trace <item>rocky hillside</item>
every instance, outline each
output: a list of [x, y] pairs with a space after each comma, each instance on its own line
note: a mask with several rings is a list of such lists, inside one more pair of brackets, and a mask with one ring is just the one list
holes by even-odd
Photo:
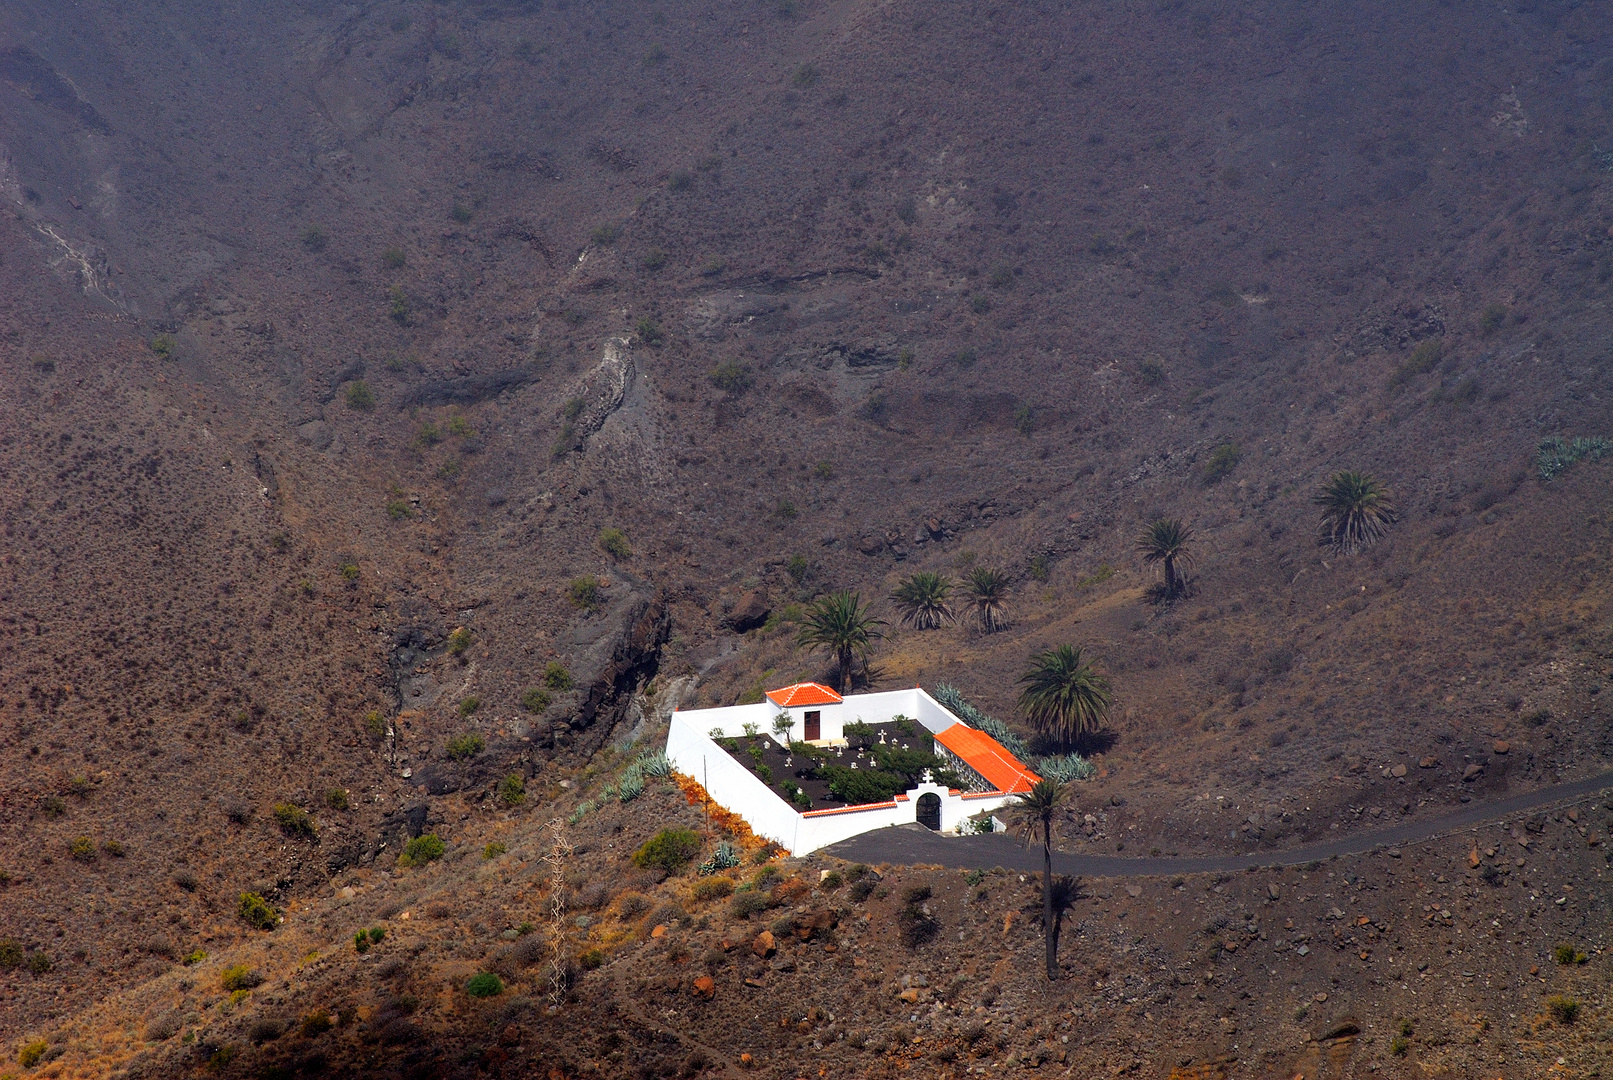
[[[1607, 460], [1541, 461], [1541, 440], [1613, 435], [1602, 384], [1613, 281], [1613, 69], [1596, 5], [1523, 4], [1504, 11], [1374, 5], [955, 5], [824, 0], [671, 8], [635, 3], [415, 2], [80, 6], [20, 1], [0, 15], [0, 814], [0, 936], [22, 959], [0, 971], [0, 1034], [17, 1041], [58, 1030], [112, 993], [153, 996], [204, 978], [178, 962], [200, 948], [290, 980], [298, 957], [350, 932], [332, 897], [388, 877], [408, 839], [432, 831], [464, 857], [436, 864], [446, 915], [497, 936], [539, 892], [515, 883], [507, 918], [450, 909], [490, 873], [527, 881], [549, 817], [568, 818], [658, 735], [658, 717], [679, 704], [729, 703], [828, 666], [795, 642], [802, 606], [828, 589], [855, 588], [892, 624], [875, 655], [876, 682], [949, 682], [1006, 721], [1029, 654], [1065, 641], [1093, 650], [1118, 699], [1101, 755], [1062, 842], [1108, 852], [1268, 849], [1606, 768], [1610, 741]], [[1008, 630], [901, 630], [887, 596], [906, 573], [984, 565], [1011, 575]], [[1317, 484], [1344, 467], [1379, 476], [1400, 510], [1388, 538], [1355, 557], [1317, 547]], [[1162, 514], [1193, 529], [1193, 591], [1160, 607], [1133, 539]], [[624, 872], [628, 842], [582, 816], [597, 881]], [[294, 949], [237, 918], [246, 892], [285, 911]], [[533, 851], [518, 874], [470, 858], [498, 828]], [[606, 941], [589, 991], [636, 1000]], [[384, 1039], [364, 1051], [376, 1070], [435, 1060]], [[653, 832], [647, 802], [621, 810], [623, 835]], [[679, 877], [633, 891], [685, 903]], [[311, 1012], [313, 982], [274, 992]], [[483, 956], [457, 929], [447, 956]]]

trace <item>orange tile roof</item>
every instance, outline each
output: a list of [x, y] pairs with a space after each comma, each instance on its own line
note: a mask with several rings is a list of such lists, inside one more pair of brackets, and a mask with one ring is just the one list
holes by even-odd
[[935, 740], [966, 763], [1000, 791], [1010, 793], [1028, 791], [1041, 778], [1029, 770], [991, 736], [960, 722], [948, 727], [934, 736]]
[[813, 682], [803, 682], [767, 692], [767, 698], [781, 708], [816, 705], [839, 704], [843, 701], [841, 696], [829, 687]]

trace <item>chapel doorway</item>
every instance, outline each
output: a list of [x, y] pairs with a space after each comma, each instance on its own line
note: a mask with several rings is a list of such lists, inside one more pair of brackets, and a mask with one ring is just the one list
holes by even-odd
[[927, 792], [920, 796], [917, 803], [917, 822], [934, 831], [939, 831], [941, 827], [941, 802], [939, 796], [933, 792]]
[[804, 742], [814, 742], [821, 739], [821, 711], [809, 711], [804, 713], [804, 725], [805, 729]]

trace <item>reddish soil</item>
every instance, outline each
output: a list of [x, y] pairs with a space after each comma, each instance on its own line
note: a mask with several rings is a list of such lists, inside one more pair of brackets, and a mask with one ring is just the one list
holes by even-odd
[[[1095, 656], [1117, 695], [1106, 744], [1061, 833], [1071, 850], [1135, 853], [1267, 851], [1602, 771], [1613, 758], [1607, 458], [1543, 479], [1534, 459], [1542, 438], [1613, 435], [1603, 380], [1613, 274], [1613, 70], [1600, 6], [1020, 5], [806, 0], [732, 6], [399, 1], [198, 7], [17, 2], [0, 15], [0, 876], [0, 939], [51, 963], [0, 967], [0, 1038], [9, 1058], [43, 1037], [50, 1075], [216, 1068], [225, 1074], [678, 1073], [803, 1070], [873, 1073], [1003, 1066], [1148, 1075], [1525, 1075], [1603, 1069], [1602, 810], [1480, 839], [1535, 845], [1492, 885], [1461, 843], [1377, 861], [1127, 893], [1093, 882], [1065, 922], [1065, 980], [1038, 982], [1034, 882], [895, 869], [866, 902], [812, 890], [820, 859], [785, 864], [806, 890], [744, 924], [839, 911], [835, 954], [814, 938], [765, 962], [710, 950], [742, 928], [684, 878], [632, 880], [626, 856], [662, 824], [703, 820], [667, 791], [578, 819], [568, 891], [604, 886], [587, 938], [603, 955], [557, 1018], [543, 1012], [540, 956], [498, 959], [502, 930], [541, 920], [544, 836], [658, 738], [665, 709], [748, 700], [828, 664], [796, 642], [803, 606], [830, 588], [855, 588], [890, 623], [873, 656], [874, 685], [952, 684], [1007, 723], [1030, 654], [1069, 641]], [[981, 565], [1012, 576], [1006, 632], [900, 630], [888, 596], [905, 573]], [[1317, 547], [1316, 486], [1344, 467], [1382, 477], [1400, 513], [1386, 540], [1350, 558]], [[1154, 606], [1134, 537], [1161, 514], [1193, 529], [1191, 594]], [[896, 936], [902, 889], [932, 878], [941, 935], [912, 953]], [[613, 915], [624, 891], [690, 907], [667, 934]], [[1246, 963], [1290, 919], [1316, 942], [1314, 962]], [[401, 844], [426, 829], [448, 839], [445, 860], [399, 871]], [[288, 918], [266, 935], [236, 917], [241, 892], [259, 892]], [[255, 1035], [321, 1007], [343, 1022], [326, 1036]], [[269, 979], [225, 1009], [219, 971], [239, 959]], [[515, 990], [478, 1002], [461, 993], [475, 967], [499, 963]], [[717, 981], [709, 1002], [667, 986], [700, 968]], [[1546, 990], [1584, 1003], [1574, 1024], [1543, 1012]], [[374, 920], [392, 929], [360, 959], [350, 933]], [[277, 806], [312, 814], [316, 840], [275, 819]], [[930, 997], [899, 1003], [901, 976], [921, 974]], [[1252, 915], [1266, 941], [1223, 948]], [[1585, 965], [1549, 963], [1553, 943], [1588, 952]], [[1361, 1032], [1297, 1046], [1340, 1018]]]

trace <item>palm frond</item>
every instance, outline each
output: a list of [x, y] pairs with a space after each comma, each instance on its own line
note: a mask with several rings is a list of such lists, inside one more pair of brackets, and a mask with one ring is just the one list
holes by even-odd
[[975, 567], [966, 578], [965, 583], [969, 598], [970, 608], [981, 631], [988, 634], [1006, 628], [1006, 595], [1010, 584], [1008, 576], [1000, 570], [983, 567]]
[[1016, 802], [1009, 806], [1010, 827], [1026, 845], [1040, 838], [1050, 844], [1051, 832], [1039, 837], [1037, 833], [1045, 827], [1051, 829], [1052, 819], [1071, 798], [1070, 786], [1044, 777], [1027, 791], [1015, 793]]
[[1069, 745], [1100, 730], [1107, 717], [1112, 700], [1108, 680], [1094, 669], [1078, 648], [1065, 644], [1033, 656], [1030, 669], [1019, 680], [1024, 686], [1017, 705], [1034, 727], [1064, 745]]
[[1390, 500], [1387, 486], [1368, 474], [1352, 471], [1340, 471], [1328, 477], [1312, 501], [1322, 508], [1319, 542], [1324, 546], [1353, 555], [1382, 538], [1398, 517], [1398, 512]]
[[883, 636], [878, 628], [886, 624], [882, 620], [875, 618], [861, 602], [859, 593], [839, 591], [818, 599], [805, 615], [798, 636], [799, 644], [820, 649], [835, 656], [837, 667], [838, 689], [843, 690], [854, 663], [860, 662], [865, 666], [874, 641]]
[[931, 571], [918, 571], [903, 579], [890, 597], [902, 611], [904, 624], [920, 630], [937, 628], [956, 619], [948, 602], [953, 585], [951, 581], [940, 573]]

